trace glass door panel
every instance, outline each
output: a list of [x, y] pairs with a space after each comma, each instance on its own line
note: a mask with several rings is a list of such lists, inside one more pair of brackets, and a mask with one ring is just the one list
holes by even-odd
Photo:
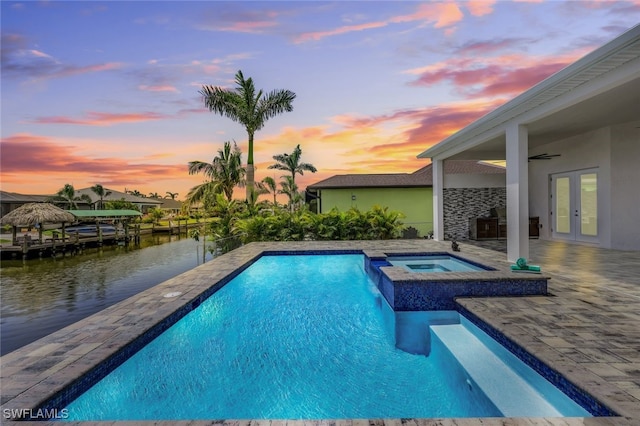
[[551, 208], [552, 238], [575, 240], [589, 242], [598, 242], [598, 211], [597, 206], [598, 178], [597, 169], [586, 170], [556, 174], [551, 176]]
[[571, 234], [571, 204], [570, 177], [558, 177], [555, 182], [555, 229], [556, 233]]
[[584, 173], [580, 175], [580, 215], [581, 219], [580, 230], [580, 235], [587, 237], [597, 237], [598, 233], [597, 199], [597, 173]]

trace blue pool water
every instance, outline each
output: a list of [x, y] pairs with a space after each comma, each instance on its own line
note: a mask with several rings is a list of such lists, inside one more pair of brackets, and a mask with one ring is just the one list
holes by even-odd
[[[456, 352], [478, 353], [483, 345], [477, 342], [467, 351], [461, 344], [473, 334], [464, 322], [456, 323], [438, 313], [435, 320], [422, 318], [420, 313], [393, 313], [363, 270], [363, 255], [301, 255], [297, 256], [263, 256], [198, 307], [67, 406], [71, 420], [280, 419], [478, 417], [521, 414], [528, 417], [530, 407], [514, 408], [507, 404], [494, 402], [500, 378], [487, 382], [472, 364], [474, 360], [456, 359]], [[572, 406], [558, 415], [588, 415], [583, 409]], [[508, 386], [506, 392], [520, 392]]]
[[458, 272], [481, 271], [487, 270], [473, 264], [449, 255], [426, 255], [424, 256], [406, 256], [388, 257], [387, 260], [391, 265], [403, 267], [412, 272]]

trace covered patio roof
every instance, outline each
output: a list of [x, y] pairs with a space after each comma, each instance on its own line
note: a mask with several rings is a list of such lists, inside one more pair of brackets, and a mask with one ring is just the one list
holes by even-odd
[[570, 65], [434, 146], [419, 154], [418, 158], [497, 160], [505, 160], [505, 128], [514, 121], [527, 126], [529, 149], [571, 136], [610, 125], [628, 122], [639, 118], [638, 109], [640, 102], [640, 26], [639, 24], [617, 38]]

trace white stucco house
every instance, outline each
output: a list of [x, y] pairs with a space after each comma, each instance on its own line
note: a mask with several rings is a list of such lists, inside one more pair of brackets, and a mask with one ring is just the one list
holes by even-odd
[[599, 247], [626, 250], [640, 250], [640, 25], [638, 25], [437, 144], [418, 155], [419, 158], [431, 158], [433, 165], [434, 238], [442, 240], [446, 237], [444, 207], [448, 180], [444, 172], [444, 162], [450, 160], [506, 160], [507, 258], [512, 261], [529, 255], [529, 218], [535, 216], [540, 218], [540, 238], [595, 245]]

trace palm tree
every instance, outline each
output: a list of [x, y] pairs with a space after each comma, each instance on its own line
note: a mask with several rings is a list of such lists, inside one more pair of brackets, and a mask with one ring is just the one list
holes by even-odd
[[303, 175], [305, 170], [314, 173], [318, 171], [311, 163], [301, 163], [300, 161], [302, 152], [299, 144], [297, 146], [291, 154], [279, 154], [272, 157], [277, 162], [267, 168], [272, 169], [276, 169], [290, 172], [291, 174], [292, 182], [295, 183], [295, 175], [298, 174]]
[[84, 201], [90, 204], [92, 201], [88, 195], [84, 194], [76, 197], [76, 191], [72, 184], [65, 184], [63, 188], [58, 191], [55, 196], [49, 198], [52, 199], [50, 200], [64, 203], [68, 205], [69, 209], [77, 209], [77, 201]]
[[232, 150], [231, 143], [227, 141], [222, 149], [218, 149], [218, 154], [211, 163], [199, 161], [194, 161], [189, 163], [189, 174], [197, 174], [201, 172], [210, 180], [202, 184], [192, 188], [187, 195], [187, 200], [191, 205], [202, 200], [208, 192], [215, 194], [223, 193], [230, 202], [233, 195], [233, 191], [236, 186], [244, 186], [246, 171], [242, 164], [241, 157], [242, 153], [234, 142]]
[[246, 212], [249, 216], [253, 216], [257, 215], [261, 211], [269, 207], [269, 201], [257, 201], [260, 195], [268, 193], [268, 190], [265, 189], [261, 182], [256, 185], [260, 189], [254, 189], [251, 194], [250, 198], [245, 201]]
[[227, 117], [243, 125], [248, 133], [248, 156], [246, 173], [247, 177], [246, 194], [248, 199], [254, 186], [254, 162], [253, 153], [255, 132], [262, 129], [268, 119], [284, 112], [289, 112], [293, 110], [292, 103], [296, 96], [294, 92], [282, 89], [272, 91], [265, 95], [262, 90], [256, 91], [252, 78], [245, 79], [240, 69], [235, 75], [236, 89], [229, 90], [214, 86], [204, 86], [199, 92], [204, 98], [205, 105], [210, 111]]
[[161, 198], [159, 194], [156, 192], [151, 192], [150, 194], [149, 192], [149, 197], [152, 198], [160, 199]]
[[285, 179], [279, 183], [282, 189], [277, 192], [286, 195], [289, 199], [289, 206], [291, 211], [295, 210], [295, 206], [302, 201], [302, 197], [298, 190], [298, 186], [297, 185], [291, 176], [286, 175], [281, 177]]
[[276, 195], [277, 197], [277, 186], [275, 181], [274, 178], [268, 177], [264, 177], [261, 182], [266, 192], [264, 193], [269, 193], [273, 194], [273, 203], [275, 207], [277, 204]]
[[112, 191], [108, 190], [106, 190], [101, 184], [97, 184], [91, 187], [91, 191], [95, 193], [99, 198], [99, 210], [103, 210], [103, 203], [104, 197], [106, 197], [112, 193]]
[[169, 198], [173, 200], [175, 200], [179, 193], [175, 192], [175, 193], [168, 191], [166, 191], [166, 194], [164, 198]]
[[142, 194], [140, 191], [136, 190], [127, 190], [129, 191], [124, 191], [134, 196], [146, 198], [146, 195]]

